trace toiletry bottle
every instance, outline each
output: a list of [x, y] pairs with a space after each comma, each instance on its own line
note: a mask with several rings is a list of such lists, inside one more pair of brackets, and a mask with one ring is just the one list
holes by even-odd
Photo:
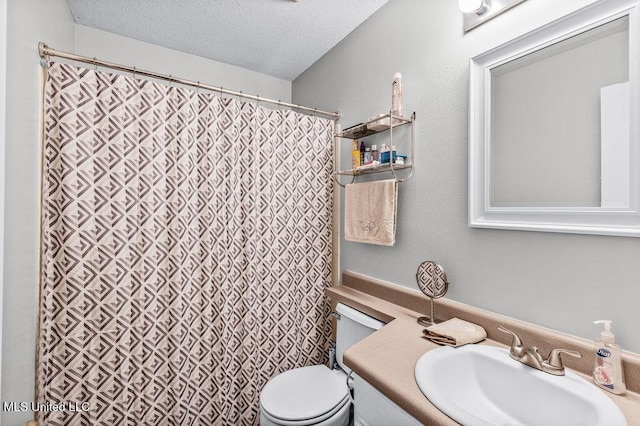
[[362, 165], [366, 162], [364, 160], [365, 150], [365, 145], [364, 141], [361, 141], [360, 146], [360, 165]]
[[380, 157], [380, 161], [382, 164], [389, 163], [389, 148], [385, 145], [387, 144], [382, 144], [380, 149], [379, 152]]
[[358, 142], [357, 140], [353, 140], [352, 145], [352, 155], [351, 153], [352, 161], [351, 168], [354, 169], [358, 168], [360, 165], [360, 154]]
[[365, 148], [364, 159], [364, 163], [362, 164], [367, 164], [371, 163], [372, 160], [371, 149], [368, 147]]
[[392, 90], [392, 101], [391, 114], [395, 116], [404, 117], [403, 104], [403, 96], [402, 77], [402, 73], [396, 72], [393, 77]]
[[600, 339], [595, 342], [595, 364], [593, 374], [594, 383], [606, 390], [615, 394], [623, 394], [626, 390], [620, 354], [620, 346], [615, 343], [615, 335], [610, 331], [611, 324], [611, 320], [599, 320], [593, 322], [596, 324], [604, 324], [604, 331], [601, 332]]
[[379, 156], [379, 152], [377, 148], [377, 145], [373, 144], [371, 148], [372, 160], [373, 161], [380, 161]]

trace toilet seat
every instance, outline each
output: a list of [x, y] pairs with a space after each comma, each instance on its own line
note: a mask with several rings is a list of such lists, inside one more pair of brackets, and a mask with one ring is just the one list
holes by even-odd
[[284, 372], [270, 380], [261, 392], [260, 403], [262, 414], [275, 424], [294, 426], [316, 425], [349, 408], [350, 400], [349, 390], [346, 384], [346, 374], [339, 370], [331, 370], [322, 364], [314, 366], [297, 368]]

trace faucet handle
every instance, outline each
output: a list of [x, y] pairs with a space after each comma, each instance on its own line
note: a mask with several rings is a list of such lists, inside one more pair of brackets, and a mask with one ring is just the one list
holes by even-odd
[[564, 367], [560, 355], [562, 354], [566, 354], [573, 357], [577, 358], [581, 358], [583, 357], [581, 353], [577, 351], [570, 350], [564, 349], [553, 349], [548, 357], [547, 364], [552, 367], [560, 369], [564, 369]]
[[562, 362], [560, 355], [565, 354], [577, 358], [582, 358], [582, 354], [576, 351], [563, 349], [555, 349], [551, 351], [551, 352], [547, 360], [542, 363], [542, 371], [547, 372], [547, 373], [560, 376], [565, 375], [565, 369]]
[[512, 340], [510, 354], [518, 356], [522, 356], [524, 349], [522, 342], [518, 335], [514, 332], [500, 325], [497, 329], [501, 331], [511, 335], [512, 336]]

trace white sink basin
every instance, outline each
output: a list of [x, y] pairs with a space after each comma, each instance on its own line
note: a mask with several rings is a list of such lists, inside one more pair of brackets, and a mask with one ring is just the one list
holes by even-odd
[[418, 360], [415, 370], [416, 381], [422, 392], [435, 406], [454, 420], [466, 426], [528, 425], [561, 426], [604, 426], [627, 425], [626, 419], [616, 404], [601, 390], [592, 383], [569, 371], [563, 376], [555, 376], [524, 365], [510, 358], [508, 350], [490, 346], [466, 345], [457, 348], [441, 347], [427, 352]]

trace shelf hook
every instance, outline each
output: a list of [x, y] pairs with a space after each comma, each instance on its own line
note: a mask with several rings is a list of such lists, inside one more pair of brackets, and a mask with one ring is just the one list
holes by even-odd
[[[346, 188], [347, 183], [343, 185], [340, 181], [338, 177], [339, 176], [337, 172], [334, 172], [334, 178], [338, 185], [344, 188]], [[352, 178], [351, 182], [348, 183], [351, 184], [355, 182], [356, 175], [353, 175]]]

